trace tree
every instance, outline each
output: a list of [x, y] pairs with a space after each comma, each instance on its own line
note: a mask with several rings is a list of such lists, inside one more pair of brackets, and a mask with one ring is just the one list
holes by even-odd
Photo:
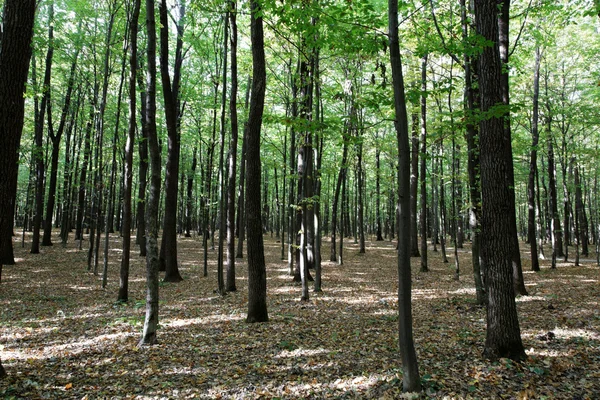
[[[0, 229], [0, 255], [9, 254], [8, 245], [12, 252], [12, 235], [13, 219], [17, 189], [17, 181], [19, 150], [24, 121], [24, 107], [25, 99], [24, 95], [31, 55], [31, 44], [37, 0], [6, 0], [3, 11], [0, 47], [0, 169]], [[0, 380], [6, 376], [6, 372], [0, 360]], [[0, 257], [0, 282], [4, 260]]]
[[137, 97], [136, 88], [138, 68], [137, 57], [137, 46], [138, 22], [141, 4], [141, 0], [135, 0], [131, 13], [129, 29], [130, 29], [130, 57], [129, 64], [130, 68], [129, 85], [129, 94], [130, 98], [129, 109], [129, 123], [128, 134], [125, 149], [125, 153], [123, 203], [123, 250], [120, 269], [120, 283], [118, 297], [118, 301], [126, 302], [128, 298], [129, 265], [130, 257], [131, 231], [132, 210], [131, 208], [132, 202], [133, 154], [134, 149], [136, 126], [136, 101]]
[[488, 43], [494, 43], [483, 48], [479, 61], [479, 81], [481, 97], [481, 110], [483, 117], [480, 122], [481, 173], [482, 195], [482, 215], [481, 256], [484, 267], [488, 292], [487, 327], [484, 355], [491, 359], [505, 357], [515, 360], [520, 360], [526, 357], [521, 339], [512, 278], [511, 191], [508, 168], [510, 168], [504, 142], [504, 119], [508, 110], [503, 106], [502, 71], [498, 40], [497, 3], [484, 0], [475, 0], [475, 11], [477, 31]]
[[411, 297], [410, 236], [410, 191], [408, 129], [402, 65], [400, 55], [398, 31], [398, 0], [388, 0], [388, 21], [390, 58], [392, 73], [394, 100], [395, 118], [394, 123], [397, 137], [398, 155], [398, 206], [399, 210], [398, 243], [398, 264], [399, 282], [398, 291], [399, 313], [399, 346], [402, 359], [403, 379], [403, 390], [410, 392], [421, 391], [421, 385], [417, 359], [413, 341]]
[[159, 272], [158, 235], [158, 215], [161, 181], [161, 170], [160, 153], [158, 143], [156, 123], [156, 28], [154, 0], [146, 0], [147, 57], [147, 73], [146, 124], [148, 132], [148, 143], [151, 175], [149, 192], [147, 197], [146, 216], [146, 284], [147, 288], [146, 303], [146, 313], [142, 337], [139, 345], [154, 345], [157, 341], [157, 335], [159, 311], [159, 293], [158, 276]]
[[166, 272], [164, 280], [168, 282], [179, 282], [183, 279], [179, 273], [177, 261], [176, 222], [180, 148], [180, 128], [181, 110], [179, 98], [179, 92], [181, 76], [181, 70], [183, 59], [183, 34], [186, 8], [184, 0], [179, 1], [179, 20], [177, 26], [176, 55], [172, 82], [169, 71], [170, 67], [168, 59], [169, 50], [168, 41], [168, 31], [169, 27], [166, 0], [161, 0], [159, 5], [160, 25], [160, 71], [168, 136], [168, 152], [166, 168], [165, 191], [165, 208], [163, 230], [163, 236], [161, 244], [160, 258], [161, 270], [163, 265]]
[[248, 236], [247, 242], [248, 274], [248, 305], [247, 322], [268, 322], [268, 316], [266, 298], [266, 271], [262, 231], [260, 182], [261, 176], [260, 143], [261, 129], [266, 87], [266, 72], [263, 29], [262, 8], [259, 0], [251, 0], [251, 34], [253, 70], [252, 87], [250, 109], [245, 135], [247, 141], [246, 192], [246, 228]]

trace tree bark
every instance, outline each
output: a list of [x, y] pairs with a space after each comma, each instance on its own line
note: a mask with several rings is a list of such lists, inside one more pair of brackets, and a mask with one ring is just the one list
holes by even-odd
[[530, 169], [528, 179], [527, 196], [528, 194], [528, 240], [530, 244], [530, 251], [532, 263], [532, 271], [540, 271], [537, 249], [536, 228], [535, 179], [537, 171], [537, 151], [539, 139], [538, 121], [539, 119], [539, 78], [541, 58], [541, 52], [539, 46], [536, 49], [536, 57], [534, 71], [533, 94], [532, 126], [532, 141], [530, 159]]
[[42, 99], [38, 117], [35, 123], [35, 144], [34, 157], [36, 164], [36, 184], [35, 207], [34, 221], [31, 254], [38, 254], [40, 251], [40, 231], [42, 223], [45, 192], [45, 169], [43, 143], [43, 138], [44, 120], [51, 95], [51, 79], [52, 63], [54, 51], [54, 3], [52, 0], [49, 5], [48, 16], [48, 48], [45, 61], [45, 70], [42, 91]]
[[236, 291], [235, 272], [235, 209], [236, 207], [235, 194], [237, 171], [238, 122], [237, 111], [238, 76], [237, 53], [238, 36], [237, 21], [237, 7], [236, 0], [231, 0], [229, 13], [231, 29], [231, 72], [230, 113], [231, 138], [229, 154], [228, 177], [227, 200], [227, 255], [226, 259], [227, 263], [226, 288], [227, 291]]
[[[480, 121], [481, 172], [482, 188], [482, 219], [481, 256], [484, 267], [488, 292], [487, 327], [484, 356], [493, 359], [505, 357], [520, 361], [526, 357], [521, 339], [515, 299], [512, 275], [512, 233], [511, 206], [514, 213], [514, 205], [511, 200], [511, 191], [509, 170], [511, 166], [506, 153], [504, 117], [493, 116]], [[503, 104], [502, 71], [502, 63], [499, 52], [498, 37], [497, 7], [495, 2], [484, 0], [475, 0], [475, 11], [477, 30], [482, 37], [493, 44], [484, 48], [479, 61], [479, 84], [481, 95], [481, 111], [485, 113]]]
[[411, 257], [420, 257], [418, 235], [418, 203], [419, 169], [419, 116], [416, 110], [412, 114], [412, 123], [411, 130], [412, 134], [411, 139], [411, 165], [410, 188], [410, 206], [411, 214], [410, 218], [411, 246]]
[[421, 272], [428, 272], [427, 249], [427, 197], [426, 174], [426, 167], [427, 157], [426, 152], [427, 146], [426, 142], [427, 134], [427, 80], [426, 70], [428, 57], [427, 54], [422, 58], [421, 69], [421, 96], [420, 100], [421, 112], [420, 163], [420, 215], [419, 222], [421, 234], [421, 244], [420, 248], [421, 262]]
[[251, 0], [251, 35], [253, 68], [252, 91], [252, 97], [245, 135], [247, 139], [247, 162], [246, 185], [247, 189], [246, 200], [248, 241], [247, 251], [248, 255], [248, 311], [246, 321], [251, 323], [268, 321], [267, 303], [267, 286], [261, 216], [261, 198], [260, 187], [261, 172], [260, 149], [260, 137], [265, 96], [266, 82], [266, 70], [264, 48], [263, 26], [261, 6], [259, 0]]
[[[15, 203], [16, 199], [19, 150], [24, 121], [25, 87], [27, 80], [31, 55], [31, 45], [37, 0], [5, 0], [2, 19], [2, 39], [0, 43], [0, 169], [0, 234], [0, 283], [2, 274], [2, 266], [5, 262], [5, 256], [12, 253], [12, 234]], [[0, 379], [4, 378], [7, 374], [0, 360]]]
[[118, 297], [118, 301], [123, 302], [127, 302], [128, 298], [128, 288], [131, 242], [132, 199], [133, 157], [136, 127], [136, 119], [137, 95], [136, 90], [138, 66], [137, 59], [137, 47], [138, 23], [141, 5], [141, 0], [135, 0], [132, 11], [129, 24], [130, 33], [129, 86], [129, 94], [130, 98], [129, 107], [129, 124], [125, 150], [124, 180], [123, 201], [123, 217], [122, 224], [123, 232], [122, 253], [120, 269], [120, 277]]
[[159, 267], [159, 258], [157, 241], [158, 235], [158, 215], [161, 181], [161, 166], [156, 127], [156, 30], [154, 0], [146, 0], [147, 57], [148, 68], [147, 73], [147, 98], [146, 123], [148, 131], [148, 142], [150, 161], [150, 188], [147, 198], [146, 217], [146, 242], [147, 246], [146, 265], [146, 311], [142, 337], [139, 343], [141, 345], [152, 345], [157, 343], [157, 334], [159, 315], [159, 287], [158, 283]]
[[179, 7], [179, 20], [177, 26], [176, 55], [172, 82], [169, 72], [170, 68], [168, 58], [169, 52], [168, 39], [169, 33], [168, 14], [166, 0], [161, 0], [159, 6], [160, 26], [160, 72], [163, 92], [165, 115], [168, 137], [168, 148], [165, 184], [165, 199], [163, 233], [159, 262], [162, 270], [164, 265], [165, 274], [164, 281], [169, 282], [179, 282], [183, 280], [178, 269], [176, 231], [178, 187], [180, 148], [180, 119], [179, 92], [181, 68], [183, 60], [183, 32], [185, 16], [185, 0], [180, 0]]
[[411, 299], [410, 236], [410, 187], [409, 162], [408, 129], [404, 85], [399, 47], [398, 26], [398, 0], [388, 0], [388, 15], [389, 43], [394, 95], [395, 119], [394, 123], [397, 137], [398, 155], [398, 202], [400, 221], [398, 228], [398, 265], [399, 281], [398, 292], [399, 314], [399, 346], [402, 360], [403, 380], [403, 390], [409, 392], [416, 392], [421, 390], [421, 385], [416, 354], [413, 339]]

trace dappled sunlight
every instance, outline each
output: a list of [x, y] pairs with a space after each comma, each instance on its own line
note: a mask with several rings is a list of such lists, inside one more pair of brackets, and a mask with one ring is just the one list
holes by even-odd
[[327, 354], [331, 352], [331, 350], [321, 348], [319, 349], [308, 349], [299, 348], [292, 350], [283, 350], [278, 354], [273, 356], [276, 358], [293, 358], [301, 356], [306, 357], [316, 356], [323, 354]]
[[530, 295], [526, 296], [518, 296], [514, 299], [518, 303], [523, 303], [537, 301], [547, 301], [548, 299], [544, 297], [540, 296], [533, 295]]
[[451, 291], [448, 292], [448, 294], [467, 295], [474, 295], [476, 294], [476, 290], [473, 286], [472, 288], [462, 288], [457, 290]]
[[162, 326], [175, 328], [184, 327], [192, 325], [198, 325], [215, 323], [220, 322], [227, 322], [242, 321], [245, 317], [238, 314], [237, 315], [233, 314], [228, 315], [220, 314], [215, 315], [211, 315], [206, 317], [202, 317], [186, 319], [163, 319], [161, 322]]

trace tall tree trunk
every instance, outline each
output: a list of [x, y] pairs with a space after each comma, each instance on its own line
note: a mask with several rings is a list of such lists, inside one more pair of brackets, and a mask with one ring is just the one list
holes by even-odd
[[[468, 172], [470, 205], [469, 210], [469, 223], [472, 233], [472, 243], [471, 248], [473, 271], [477, 301], [480, 305], [486, 302], [485, 286], [482, 278], [483, 274], [481, 268], [480, 262], [481, 214], [481, 200], [479, 166], [479, 141], [477, 127], [474, 121], [475, 113], [479, 102], [477, 84], [477, 72], [478, 68], [476, 58], [472, 58], [465, 52], [464, 58], [465, 90], [465, 112], [467, 117], [466, 130], [466, 139], [468, 152], [467, 167]], [[461, 14], [462, 36], [463, 42], [467, 43], [470, 34], [468, 24], [466, 0], [460, 0], [461, 8]]]
[[131, 242], [132, 199], [133, 157], [135, 139], [136, 125], [136, 119], [137, 95], [136, 90], [138, 66], [137, 59], [137, 47], [138, 23], [141, 5], [141, 0], [135, 0], [133, 6], [129, 24], [130, 34], [130, 40], [129, 49], [130, 53], [129, 64], [129, 119], [128, 134], [125, 149], [123, 205], [123, 219], [122, 223], [123, 233], [122, 251], [118, 297], [117, 301], [122, 302], [128, 302], [128, 288]]
[[161, 180], [161, 169], [160, 154], [157, 136], [156, 125], [156, 30], [154, 0], [146, 0], [147, 57], [147, 97], [146, 124], [148, 131], [148, 144], [151, 176], [150, 181], [150, 188], [147, 198], [146, 217], [146, 241], [147, 245], [146, 266], [146, 313], [142, 336], [139, 345], [154, 345], [157, 341], [157, 334], [159, 315], [159, 258], [157, 241], [158, 235], [158, 214]]
[[162, 269], [164, 263], [165, 274], [164, 281], [169, 282], [179, 282], [183, 280], [178, 269], [176, 231], [178, 187], [180, 148], [180, 128], [181, 110], [179, 102], [179, 91], [181, 71], [183, 59], [183, 36], [186, 6], [184, 0], [179, 0], [179, 20], [177, 24], [176, 54], [172, 82], [170, 75], [170, 68], [168, 60], [169, 50], [168, 40], [169, 24], [166, 0], [161, 0], [159, 6], [160, 26], [160, 72], [163, 92], [165, 115], [168, 137], [168, 148], [165, 184], [165, 200], [163, 230], [163, 235], [159, 260]]
[[71, 65], [64, 102], [58, 129], [55, 135], [52, 120], [52, 102], [49, 101], [47, 105], [48, 119], [48, 135], [52, 144], [50, 181], [49, 185], [44, 232], [42, 242], [42, 246], [52, 246], [51, 238], [53, 213], [55, 205], [55, 200], [57, 187], [58, 167], [60, 148], [60, 143], [66, 124], [70, 109], [72, 93], [74, 87], [75, 75], [79, 53], [79, 47], [77, 47]]
[[[512, 207], [508, 210], [511, 221], [511, 245], [513, 276], [513, 280], [516, 294], [524, 295], [528, 294], [524, 283], [517, 230], [514, 184], [514, 171], [512, 153], [510, 114], [504, 120], [504, 133], [505, 155], [507, 159], [507, 168], [508, 180], [510, 200]], [[498, 41], [500, 58], [503, 66], [501, 73], [501, 78], [502, 100], [506, 106], [510, 106], [509, 91], [509, 75], [508, 71], [509, 47], [509, 16], [510, 0], [501, 0], [501, 9], [498, 15]]]
[[[481, 172], [482, 190], [482, 227], [481, 256], [484, 267], [488, 292], [487, 326], [484, 356], [493, 359], [505, 357], [520, 361], [526, 357], [521, 339], [512, 278], [513, 222], [510, 214], [514, 214], [514, 204], [512, 200], [509, 169], [512, 168], [506, 153], [504, 117], [494, 116], [480, 121]], [[483, 0], [475, 0], [475, 13], [478, 34], [495, 45], [484, 48], [479, 61], [479, 84], [481, 95], [481, 111], [485, 113], [503, 102], [502, 63], [499, 51], [497, 9], [496, 3]]]
[[[37, 1], [33, 0], [5, 0], [2, 19], [2, 39], [0, 43], [0, 151], [2, 155], [0, 159], [0, 218], [0, 282], [6, 254], [12, 255], [12, 235], [15, 201], [16, 201], [19, 148], [24, 120], [24, 96], [31, 55], [31, 44], [36, 5]], [[0, 379], [4, 378], [7, 374], [0, 360]]]
[[47, 109], [47, 105], [50, 101], [51, 93], [50, 83], [51, 79], [52, 63], [54, 51], [54, 3], [52, 0], [49, 5], [48, 14], [48, 49], [46, 55], [44, 79], [42, 89], [43, 94], [38, 117], [35, 123], [35, 131], [34, 156], [36, 164], [36, 184], [35, 207], [33, 233], [31, 253], [37, 255], [40, 251], [40, 231], [42, 222], [45, 191], [45, 169], [43, 143], [43, 138], [44, 120]]
[[416, 110], [412, 114], [412, 123], [411, 130], [412, 134], [411, 139], [411, 165], [410, 188], [410, 206], [411, 214], [410, 218], [411, 246], [411, 257], [420, 257], [418, 235], [418, 200], [419, 166], [419, 115]]
[[235, 199], [237, 158], [238, 134], [237, 102], [238, 82], [237, 47], [238, 40], [237, 21], [237, 8], [236, 0], [231, 0], [229, 13], [231, 29], [231, 72], [230, 113], [231, 138], [229, 154], [227, 200], [227, 266], [226, 291], [236, 291], [235, 272], [235, 209], [236, 203]]
[[[128, 20], [125, 28], [127, 32], [125, 36], [120, 78], [117, 100], [117, 110], [115, 120], [115, 126], [113, 138], [113, 147], [109, 188], [106, 211], [104, 221], [104, 231], [103, 276], [102, 287], [106, 289], [108, 272], [109, 246], [109, 235], [113, 227], [112, 225], [114, 208], [115, 178], [117, 167], [116, 154], [121, 118], [121, 108], [123, 88], [125, 81], [127, 54], [127, 49], [131, 46], [130, 39], [130, 29], [129, 24], [132, 22]], [[131, 228], [129, 225], [128, 230], [123, 229], [123, 237], [130, 238], [131, 232]], [[130, 243], [127, 243], [127, 257], [129, 257]], [[127, 140], [130, 140], [132, 134], [135, 135], [135, 128], [132, 133], [130, 132]], [[129, 200], [131, 203], [131, 188], [129, 194]], [[132, 153], [133, 141], [129, 150]], [[135, 97], [135, 85], [132, 92]], [[124, 247], [122, 256], [126, 253]], [[135, 76], [129, 78], [135, 80]], [[124, 152], [127, 153], [127, 148]], [[133, 118], [135, 119], [135, 113]]]
[[398, 230], [398, 265], [399, 281], [398, 292], [399, 314], [399, 346], [402, 360], [403, 380], [403, 390], [407, 392], [416, 392], [421, 390], [421, 384], [413, 338], [412, 319], [411, 295], [410, 238], [410, 209], [409, 193], [410, 188], [409, 161], [408, 130], [404, 85], [399, 47], [398, 26], [398, 0], [388, 0], [388, 19], [390, 57], [394, 95], [395, 117], [394, 123], [397, 137], [398, 155], [398, 192], [400, 219]]
[[226, 11], [224, 18], [223, 53], [222, 82], [223, 86], [221, 101], [220, 132], [220, 142], [218, 180], [219, 194], [218, 198], [219, 210], [218, 212], [219, 224], [218, 254], [217, 259], [217, 292], [221, 295], [225, 295], [225, 284], [223, 275], [224, 271], [224, 239], [227, 234], [225, 209], [226, 195], [226, 188], [224, 162], [226, 119], [227, 81], [227, 59], [229, 36], [229, 11]]
[[381, 152], [379, 148], [376, 148], [376, 241], [383, 241], [384, 239], [382, 233], [382, 227], [381, 204], [381, 186], [380, 182], [381, 168], [380, 156]]
[[426, 73], [428, 54], [423, 56], [421, 64], [421, 94], [420, 103], [421, 111], [420, 164], [420, 216], [419, 220], [421, 235], [421, 246], [420, 250], [421, 260], [421, 272], [428, 272], [427, 249], [427, 197], [426, 174], [426, 168], [427, 158], [426, 151], [427, 147], [426, 143], [427, 133], [427, 77]]
[[532, 271], [540, 271], [537, 249], [536, 228], [535, 182], [537, 170], [537, 150], [539, 139], [538, 121], [539, 119], [539, 78], [541, 58], [541, 52], [539, 46], [536, 49], [536, 57], [534, 71], [533, 93], [532, 128], [532, 141], [530, 159], [530, 169], [528, 179], [528, 186], [527, 190], [528, 198], [528, 240], [530, 244], [532, 267]]
[[247, 168], [246, 181], [247, 193], [246, 200], [248, 243], [247, 249], [248, 255], [248, 311], [246, 321], [251, 323], [268, 321], [268, 316], [266, 298], [266, 268], [265, 264], [261, 217], [260, 213], [261, 207], [260, 180], [261, 176], [260, 151], [260, 137], [266, 85], [266, 71], [264, 51], [263, 24], [260, 2], [256, 0], [251, 0], [251, 33], [253, 66], [252, 97], [249, 116], [245, 135], [247, 139]]
[[149, 138], [148, 133], [147, 117], [146, 112], [148, 108], [147, 101], [147, 94], [144, 82], [142, 78], [142, 74], [138, 73], [138, 86], [140, 86], [140, 101], [141, 105], [140, 110], [140, 116], [141, 128], [138, 133], [139, 137], [138, 143], [139, 163], [138, 181], [139, 179], [138, 195], [136, 199], [137, 204], [136, 213], [137, 235], [137, 242], [140, 250], [139, 257], [146, 257], [146, 222], [145, 218], [146, 212], [146, 196], [147, 180], [149, 164], [148, 143]]

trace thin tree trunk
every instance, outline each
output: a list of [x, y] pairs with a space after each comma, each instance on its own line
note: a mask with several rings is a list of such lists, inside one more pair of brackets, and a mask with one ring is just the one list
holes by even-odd
[[235, 199], [237, 158], [238, 134], [237, 104], [238, 82], [237, 47], [238, 40], [237, 23], [237, 10], [236, 0], [231, 0], [229, 13], [231, 29], [231, 72], [230, 113], [231, 137], [229, 155], [227, 201], [227, 264], [226, 291], [236, 291], [235, 272], [235, 209], [236, 203]]
[[257, 0], [251, 0], [251, 33], [253, 66], [252, 97], [248, 122], [246, 126], [248, 161], [246, 179], [247, 194], [246, 199], [248, 242], [248, 312], [246, 322], [268, 322], [268, 316], [266, 300], [266, 271], [260, 211], [261, 200], [260, 189], [261, 166], [260, 161], [260, 136], [266, 85], [266, 73], [262, 19], [260, 4]]
[[531, 271], [539, 271], [540, 269], [537, 249], [536, 228], [535, 187], [535, 179], [537, 172], [537, 150], [539, 139], [538, 123], [539, 117], [539, 78], [541, 58], [541, 52], [539, 46], [536, 49], [536, 57], [534, 71], [533, 94], [532, 127], [532, 142], [530, 158], [530, 169], [528, 179], [528, 186], [527, 190], [528, 198], [528, 239], [530, 246], [532, 264]]
[[420, 216], [419, 220], [421, 235], [421, 244], [420, 248], [421, 262], [421, 272], [428, 272], [427, 247], [427, 197], [426, 174], [426, 169], [427, 157], [426, 152], [427, 146], [426, 142], [427, 134], [427, 80], [426, 71], [428, 55], [422, 57], [421, 68], [421, 96], [420, 100], [421, 114], [420, 159]]
[[403, 380], [403, 390], [407, 392], [417, 392], [421, 390], [421, 384], [413, 338], [411, 298], [410, 237], [410, 227], [409, 194], [410, 189], [409, 160], [408, 131], [404, 85], [399, 47], [398, 26], [398, 0], [388, 0], [388, 21], [390, 56], [394, 94], [395, 118], [395, 127], [397, 136], [398, 156], [398, 191], [400, 218], [398, 233], [398, 264], [399, 282], [398, 291], [399, 313], [399, 347], [402, 360]]
[[136, 119], [137, 95], [136, 90], [138, 66], [137, 59], [137, 49], [138, 23], [141, 5], [141, 0], [135, 0], [133, 6], [129, 24], [130, 34], [130, 38], [129, 49], [130, 53], [129, 64], [129, 121], [128, 134], [125, 147], [124, 179], [123, 202], [123, 219], [122, 224], [123, 234], [122, 251], [118, 297], [117, 301], [122, 302], [128, 302], [128, 291], [131, 243], [132, 199], [133, 157], [136, 126]]
[[154, 0], [146, 0], [147, 57], [148, 68], [147, 75], [147, 97], [146, 124], [148, 131], [148, 143], [151, 175], [150, 182], [150, 188], [147, 198], [146, 217], [146, 241], [147, 245], [146, 268], [146, 313], [142, 336], [139, 345], [152, 345], [157, 343], [157, 333], [159, 317], [159, 286], [158, 282], [159, 268], [159, 258], [157, 241], [158, 235], [158, 214], [161, 179], [160, 153], [158, 143], [156, 128], [156, 30]]

